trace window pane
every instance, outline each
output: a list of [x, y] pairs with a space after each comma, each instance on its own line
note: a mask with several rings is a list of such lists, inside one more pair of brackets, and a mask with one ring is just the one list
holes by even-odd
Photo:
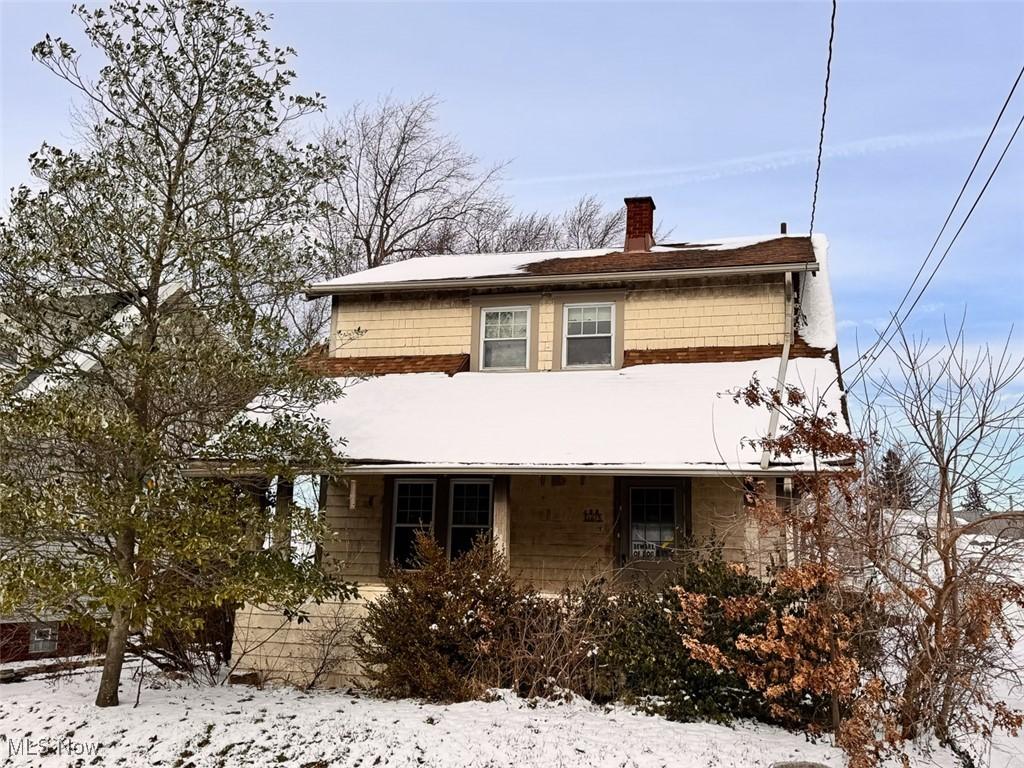
[[631, 488], [630, 494], [631, 536], [631, 553], [633, 557], [644, 558], [669, 557], [675, 542], [676, 522], [675, 518], [676, 506], [675, 490], [671, 488]]
[[414, 564], [414, 548], [416, 536], [420, 531], [427, 532], [427, 528], [408, 526], [399, 526], [394, 529], [394, 564], [399, 568], [411, 568]]
[[485, 340], [483, 346], [483, 368], [526, 368], [527, 362], [527, 341], [523, 340]]
[[29, 653], [46, 653], [56, 651], [57, 649], [58, 629], [54, 626], [38, 626], [33, 628], [30, 635], [29, 648]]
[[453, 528], [451, 532], [451, 546], [450, 557], [454, 559], [464, 554], [469, 550], [478, 536], [490, 537], [490, 527], [462, 527], [460, 528]]
[[452, 484], [452, 526], [490, 526], [491, 508], [491, 488], [490, 483], [467, 483], [460, 482]]
[[611, 320], [599, 320], [597, 323], [597, 334], [611, 334]]
[[484, 324], [483, 335], [484, 339], [526, 339], [528, 334], [528, 310], [495, 310], [493, 311], [484, 311]]
[[593, 365], [611, 365], [611, 337], [599, 337], [587, 338], [567, 338], [566, 343], [566, 366]]
[[395, 489], [396, 495], [396, 525], [417, 525], [429, 527], [433, 519], [434, 497], [434, 487], [432, 483], [396, 483]]

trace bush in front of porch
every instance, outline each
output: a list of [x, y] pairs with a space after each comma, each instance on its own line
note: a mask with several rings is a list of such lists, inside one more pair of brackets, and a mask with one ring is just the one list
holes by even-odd
[[[487, 539], [482, 539], [465, 555], [450, 561], [430, 536], [417, 541], [416, 569], [392, 571], [386, 594], [370, 605], [355, 644], [367, 676], [378, 693], [392, 697], [413, 697], [441, 703], [477, 699], [492, 689], [510, 689], [525, 697], [577, 694], [598, 702], [621, 700], [674, 720], [727, 722], [738, 717], [780, 723], [763, 691], [753, 689], [743, 676], [729, 669], [718, 669], [695, 657], [683, 641], [692, 627], [686, 627], [680, 612], [680, 593], [756, 602], [764, 608], [745, 617], [710, 615], [702, 630], [703, 643], [730, 653], [742, 636], [758, 634], [775, 616], [772, 585], [724, 562], [715, 549], [680, 564], [657, 592], [639, 587], [622, 588], [606, 578], [587, 581], [551, 600], [516, 582]], [[799, 695], [787, 702], [788, 726], [810, 723], [829, 707], [820, 697]]]

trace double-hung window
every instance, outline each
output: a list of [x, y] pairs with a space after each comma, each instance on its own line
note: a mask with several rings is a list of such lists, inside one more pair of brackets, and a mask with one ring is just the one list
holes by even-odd
[[394, 492], [392, 551], [392, 562], [399, 568], [415, 567], [415, 542], [418, 533], [429, 533], [433, 530], [436, 486], [434, 480], [401, 479], [395, 481]]
[[481, 370], [526, 370], [529, 365], [529, 350], [530, 306], [520, 307], [486, 308], [481, 310]]
[[30, 636], [29, 649], [30, 654], [51, 653], [57, 651], [58, 633], [58, 628], [56, 624], [40, 624], [32, 627]]
[[582, 367], [607, 367], [613, 365], [614, 345], [614, 319], [615, 305], [611, 301], [602, 303], [568, 304], [564, 306], [564, 328], [563, 363], [565, 368]]
[[449, 556], [453, 559], [467, 552], [479, 536], [490, 536], [492, 527], [492, 505], [493, 489], [491, 480], [456, 479], [451, 482], [451, 511], [449, 535]]

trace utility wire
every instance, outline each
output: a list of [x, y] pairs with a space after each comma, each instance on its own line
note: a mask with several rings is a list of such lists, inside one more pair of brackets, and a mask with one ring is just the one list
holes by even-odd
[[828, 102], [830, 80], [833, 54], [833, 49], [837, 8], [837, 0], [832, 0], [832, 6], [825, 79], [823, 103], [821, 118], [814, 185], [810, 219], [809, 234], [813, 235], [822, 161]]
[[1022, 66], [990, 130], [941, 227], [925, 257], [886, 326], [872, 345], [843, 371], [848, 371], [861, 360], [872, 354], [879, 344], [887, 344], [886, 337], [912, 293], [914, 288], [928, 264], [957, 209], [989, 145], [1024, 74], [1024, 66]]
[[[1007, 154], [1010, 147], [1024, 124], [1024, 113], [1022, 115], [985, 182], [963, 220], [944, 251], [901, 320], [894, 314], [887, 328], [891, 327], [895, 323], [898, 330], [902, 330], [903, 326], [929, 286], [974, 212]], [[876, 357], [862, 367], [850, 384], [851, 389], [863, 377], [878, 358]], [[888, 346], [890, 342], [881, 335], [874, 346], [881, 342]]]
[[[886, 326], [869, 348], [848, 365], [841, 370], [840, 376], [845, 375], [862, 361], [870, 357], [880, 345], [889, 346], [888, 333], [896, 323], [900, 329], [918, 302], [952, 247], [976, 207], [1011, 145], [1021, 126], [1020, 122], [1007, 143], [1000, 157], [974, 202], [970, 210], [924, 286], [903, 318], [899, 320], [899, 314], [911, 295], [955, 213], [999, 125], [1014, 94], [1024, 75], [1024, 67], [1022, 65], [1000, 110], [932, 245]], [[853, 385], [863, 377], [878, 358], [874, 358], [867, 361], [846, 389], [852, 392]], [[822, 393], [823, 396], [839, 380], [838, 376]]]

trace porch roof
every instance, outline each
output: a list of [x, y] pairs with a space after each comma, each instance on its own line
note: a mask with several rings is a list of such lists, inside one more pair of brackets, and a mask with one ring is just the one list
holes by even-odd
[[[769, 413], [733, 402], [728, 393], [746, 385], [755, 375], [767, 385], [775, 382], [780, 358], [740, 362], [657, 364], [602, 371], [565, 371], [514, 373], [413, 373], [347, 381], [344, 396], [320, 406], [316, 413], [328, 422], [332, 436], [343, 440], [354, 472], [493, 471], [497, 472], [718, 474], [758, 472], [762, 453], [748, 441], [767, 435]], [[826, 390], [825, 408], [840, 413], [840, 387], [830, 386], [838, 374], [833, 360], [823, 357], [790, 359], [787, 383], [810, 393]], [[804, 461], [772, 464], [771, 473], [793, 471]]]

